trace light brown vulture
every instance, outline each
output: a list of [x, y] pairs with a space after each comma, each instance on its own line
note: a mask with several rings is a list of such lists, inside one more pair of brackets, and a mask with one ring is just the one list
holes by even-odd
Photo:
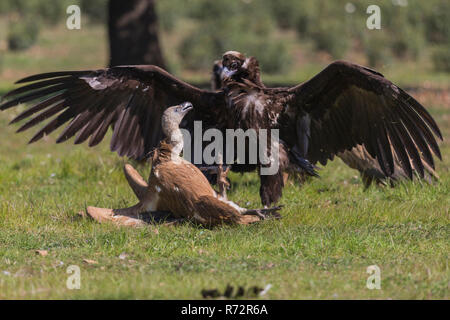
[[275, 207], [268, 209], [245, 209], [233, 202], [223, 198], [214, 191], [204, 175], [196, 166], [179, 156], [183, 146], [183, 135], [178, 126], [184, 117], [193, 107], [191, 103], [186, 102], [180, 105], [171, 107], [163, 112], [162, 127], [165, 138], [153, 152], [152, 159], [152, 168], [147, 184], [143, 179], [130, 165], [126, 165], [124, 169], [128, 181], [138, 199], [139, 203], [131, 207], [122, 209], [111, 209], [91, 207], [87, 208], [87, 214], [99, 222], [112, 221], [119, 225], [132, 226], [139, 226], [150, 220], [152, 216], [159, 217], [161, 213], [168, 213], [170, 218], [174, 217], [179, 220], [188, 220], [206, 227], [212, 227], [223, 224], [250, 224], [268, 218], [279, 218], [278, 210], [282, 207]]
[[[259, 68], [257, 60], [252, 57], [248, 58], [238, 52], [233, 51], [223, 54], [223, 88], [218, 91], [201, 90], [184, 82], [155, 66], [124, 66], [92, 71], [62, 71], [31, 76], [17, 82], [25, 85], [5, 94], [0, 109], [4, 110], [22, 103], [31, 103], [31, 107], [18, 116], [13, 122], [32, 117], [18, 131], [23, 131], [47, 119], [53, 119], [36, 133], [31, 142], [36, 141], [68, 122], [56, 142], [63, 142], [76, 135], [75, 143], [81, 143], [89, 139], [89, 146], [99, 144], [109, 127], [113, 125], [111, 149], [120, 155], [142, 160], [162, 139], [161, 116], [166, 107], [190, 100], [195, 107], [195, 113], [186, 119], [188, 128], [195, 119], [203, 121], [203, 128], [234, 129], [279, 129], [279, 171], [273, 175], [260, 175], [260, 195], [263, 204], [267, 206], [278, 201], [282, 194], [284, 170], [289, 167], [315, 175], [314, 164], [319, 163], [324, 165], [337, 154], [349, 150], [358, 145], [363, 145], [371, 157], [376, 159], [384, 175], [391, 177], [395, 172], [394, 157], [398, 158], [401, 167], [409, 179], [413, 177], [413, 168], [423, 178], [425, 164], [434, 169], [433, 154], [442, 158], [435, 137], [442, 138], [439, 128], [425, 108], [412, 97], [374, 70], [344, 61], [333, 62], [310, 80], [290, 88], [266, 88], [259, 81]], [[233, 170], [241, 171], [262, 170], [262, 163], [233, 165]]]

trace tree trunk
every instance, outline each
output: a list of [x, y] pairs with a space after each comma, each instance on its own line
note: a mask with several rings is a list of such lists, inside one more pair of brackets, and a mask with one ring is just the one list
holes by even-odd
[[123, 65], [151, 64], [166, 68], [159, 43], [158, 34], [158, 25], [157, 16], [155, 11], [154, 0], [109, 0], [109, 23], [110, 57], [110, 66]]

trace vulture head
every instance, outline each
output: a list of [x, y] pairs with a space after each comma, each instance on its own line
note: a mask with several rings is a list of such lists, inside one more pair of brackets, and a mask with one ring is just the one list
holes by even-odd
[[170, 107], [165, 110], [162, 117], [162, 129], [164, 133], [167, 137], [171, 137], [174, 131], [178, 131], [180, 124], [184, 117], [189, 111], [193, 109], [192, 103], [188, 102], [181, 103], [183, 104]]
[[261, 85], [260, 76], [259, 64], [256, 58], [252, 57], [246, 58], [242, 53], [235, 51], [228, 51], [223, 55], [222, 62], [222, 66], [221, 77], [223, 81], [230, 79], [237, 81], [249, 80], [257, 85]]

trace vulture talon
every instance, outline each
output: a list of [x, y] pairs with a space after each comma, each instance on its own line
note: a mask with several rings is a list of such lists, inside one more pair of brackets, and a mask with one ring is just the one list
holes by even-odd
[[278, 211], [282, 209], [284, 205], [280, 205], [271, 208], [255, 209], [249, 209], [242, 213], [244, 215], [253, 215], [258, 216], [261, 220], [272, 219], [278, 219], [282, 218]]

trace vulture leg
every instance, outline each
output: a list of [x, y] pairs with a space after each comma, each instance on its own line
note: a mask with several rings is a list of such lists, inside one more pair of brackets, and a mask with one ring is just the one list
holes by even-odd
[[86, 210], [88, 215], [98, 222], [102, 223], [107, 221], [111, 221], [118, 225], [138, 227], [146, 224], [144, 220], [140, 219], [139, 215], [142, 211], [140, 209], [140, 203], [132, 207], [123, 209], [112, 209], [92, 207], [90, 205]]
[[227, 200], [227, 196], [226, 192], [230, 189], [230, 182], [227, 176], [232, 166], [226, 166], [226, 168], [224, 171], [222, 163], [218, 165], [203, 166], [198, 167], [208, 180], [209, 184], [217, 184], [220, 190], [217, 192], [221, 199]]
[[262, 203], [266, 209], [268, 207], [272, 204], [278, 202], [282, 195], [282, 191], [284, 184], [283, 175], [281, 170], [274, 175], [260, 175], [260, 195]]
[[278, 165], [277, 172], [271, 175], [267, 174], [264, 174], [263, 169], [264, 166], [271, 168], [271, 166], [277, 164], [272, 162], [269, 164], [260, 166], [259, 170], [260, 182], [260, 195], [263, 206], [266, 208], [279, 201], [282, 195], [282, 191], [284, 184], [285, 179], [284, 174], [289, 165], [289, 156], [287, 151], [287, 147], [282, 143], [280, 143], [278, 151], [272, 151], [276, 153], [275, 157], [278, 157]]
[[230, 184], [227, 178], [227, 175], [231, 167], [229, 165], [224, 171], [223, 169], [223, 165], [219, 163], [218, 167], [217, 180], [217, 184], [219, 188], [219, 194], [221, 198], [226, 200], [227, 198], [227, 189], [229, 189], [230, 185]]
[[142, 211], [141, 205], [140, 203], [129, 208], [119, 209], [113, 209], [92, 207], [88, 207], [86, 211], [89, 216], [98, 222], [102, 223], [110, 221], [120, 226], [127, 226], [136, 227], [145, 226], [154, 223], [164, 222], [164, 225], [172, 225], [187, 220], [185, 219], [175, 219], [171, 213], [166, 211]]
[[137, 197], [139, 199], [143, 198], [147, 192], [148, 185], [139, 173], [129, 164], [125, 164], [124, 169], [124, 173], [127, 180], [131, 188]]
[[181, 219], [175, 219], [171, 213], [166, 211], [149, 211], [148, 208], [151, 207], [152, 192], [148, 187], [148, 185], [139, 173], [130, 165], [126, 164], [124, 167], [124, 174], [131, 188], [139, 200], [139, 203], [129, 208], [116, 209], [100, 208], [88, 206], [86, 210], [87, 214], [95, 220], [101, 223], [108, 221], [111, 221], [118, 225], [135, 227], [147, 225], [148, 223], [157, 222], [166, 222], [170, 224], [176, 222]]
[[289, 174], [286, 170], [284, 173], [283, 171], [283, 184], [286, 185], [289, 179]]

